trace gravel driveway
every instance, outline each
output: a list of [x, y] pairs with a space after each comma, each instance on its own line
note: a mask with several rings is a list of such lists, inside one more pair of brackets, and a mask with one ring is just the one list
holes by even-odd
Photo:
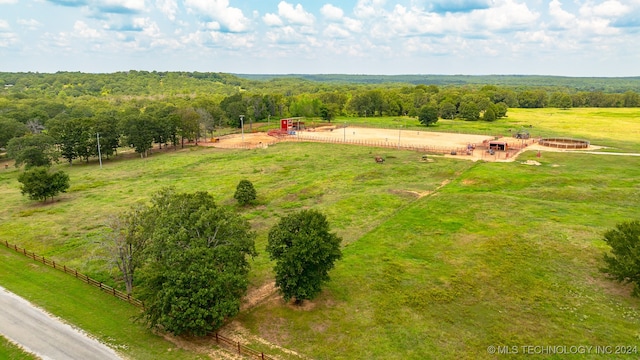
[[122, 359], [113, 350], [86, 335], [82, 332], [55, 318], [23, 299], [0, 286], [0, 334], [30, 352], [45, 360], [104, 360]]

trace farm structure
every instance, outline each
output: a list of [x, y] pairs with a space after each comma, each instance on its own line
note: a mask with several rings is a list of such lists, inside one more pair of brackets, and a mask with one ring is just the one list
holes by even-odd
[[293, 131], [301, 130], [305, 128], [305, 123], [302, 121], [300, 121], [304, 118], [300, 117], [296, 117], [292, 118], [288, 118], [282, 119], [280, 121], [280, 131], [288, 134], [292, 134]]
[[488, 145], [489, 149], [496, 151], [508, 151], [509, 149], [509, 144], [505, 141], [489, 141]]

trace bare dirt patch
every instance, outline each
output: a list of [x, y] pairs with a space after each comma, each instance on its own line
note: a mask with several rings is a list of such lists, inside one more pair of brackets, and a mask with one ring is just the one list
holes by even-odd
[[[251, 342], [264, 344], [270, 348], [300, 359], [309, 359], [309, 358], [292, 350], [284, 348], [264, 338], [253, 335], [237, 321], [233, 321], [221, 329], [220, 333], [229, 338], [235, 341], [246, 344]], [[283, 333], [282, 329], [276, 333]], [[270, 356], [274, 357], [271, 353]]]
[[263, 147], [265, 148], [278, 142], [278, 139], [263, 132], [258, 133], [252, 133], [238, 134], [227, 135], [219, 138], [219, 142], [199, 142], [199, 145], [220, 148], [240, 148], [244, 147], [249, 148]]
[[394, 194], [402, 196], [407, 196], [412, 198], [416, 198], [418, 199], [428, 195], [431, 194], [431, 191], [427, 191], [421, 192], [409, 190], [397, 189], [393, 189], [389, 191], [393, 194]]
[[425, 146], [450, 147], [454, 148], [461, 147], [465, 147], [469, 144], [474, 144], [479, 145], [485, 140], [493, 139], [493, 136], [448, 133], [410, 130], [399, 130], [372, 128], [349, 127], [344, 128], [324, 127], [315, 129], [315, 131], [299, 131], [300, 136], [309, 137], [325, 138], [350, 141], [357, 140], [386, 143], [398, 144], [398, 140], [400, 145]]
[[243, 300], [240, 310], [243, 311], [252, 308], [265, 301], [270, 297], [276, 294], [276, 289], [274, 280], [271, 282], [267, 283], [258, 288], [249, 291]]

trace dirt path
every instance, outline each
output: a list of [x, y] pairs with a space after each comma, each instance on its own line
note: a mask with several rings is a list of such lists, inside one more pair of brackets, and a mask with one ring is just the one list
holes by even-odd
[[256, 306], [261, 303], [265, 301], [270, 297], [276, 293], [275, 281], [267, 283], [256, 289], [250, 290], [243, 300], [240, 310], [245, 311]]

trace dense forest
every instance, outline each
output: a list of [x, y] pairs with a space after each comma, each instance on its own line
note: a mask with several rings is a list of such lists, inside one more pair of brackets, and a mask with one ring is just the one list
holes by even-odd
[[30, 142], [49, 143], [69, 162], [94, 156], [99, 133], [103, 156], [110, 156], [122, 145], [131, 146], [143, 156], [155, 144], [176, 146], [185, 140], [196, 140], [222, 127], [240, 127], [240, 114], [247, 120], [258, 122], [273, 118], [299, 116], [320, 118], [329, 121], [338, 116], [418, 116], [427, 110], [439, 118], [475, 121], [493, 121], [507, 115], [508, 108], [633, 107], [640, 107], [640, 78], [577, 78], [530, 76], [463, 76], [409, 75], [387, 76], [359, 75], [238, 75], [221, 73], [128, 71], [108, 74], [94, 74], [75, 72], [43, 73], [0, 73], [0, 148], [6, 148], [8, 156], [19, 156]]

